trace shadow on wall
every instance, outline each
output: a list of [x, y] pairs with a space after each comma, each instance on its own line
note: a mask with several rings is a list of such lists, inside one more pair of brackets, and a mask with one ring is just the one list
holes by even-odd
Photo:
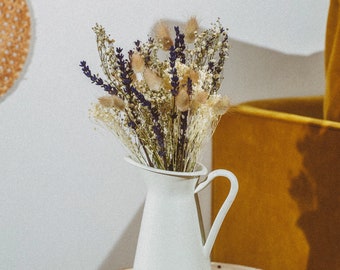
[[[224, 72], [224, 79], [222, 82], [221, 91], [229, 96], [233, 104], [249, 100], [270, 98], [283, 97], [289, 97], [315, 95], [320, 95], [324, 93], [325, 78], [324, 77], [324, 52], [319, 52], [309, 55], [289, 55], [274, 50], [261, 47], [233, 39], [232, 35], [229, 31], [230, 56], [225, 63]], [[174, 35], [174, 26], [179, 26], [182, 30], [185, 23], [176, 21], [165, 19], [161, 21], [170, 27], [169, 28]], [[152, 34], [155, 31], [157, 24], [152, 27]], [[199, 31], [205, 31], [201, 27]]]
[[298, 218], [298, 225], [304, 233], [309, 244], [310, 250], [307, 265], [307, 270], [328, 269], [340, 269], [340, 166], [340, 146], [339, 133], [335, 132], [330, 129], [316, 129], [311, 127], [305, 138], [298, 143], [297, 148], [301, 152], [303, 159], [303, 167], [299, 175], [292, 180], [291, 184], [290, 193], [297, 203], [302, 215]]
[[142, 205], [138, 210], [136, 214], [122, 235], [120, 239], [117, 243], [108, 254], [105, 259], [97, 270], [112, 270], [123, 269], [128, 267], [132, 267], [133, 262], [135, 254], [137, 243], [140, 224], [141, 222], [143, 209], [144, 205]]
[[235, 104], [241, 102], [259, 99], [264, 99], [282, 97], [294, 97], [299, 96], [322, 95], [324, 92], [325, 79], [324, 78], [324, 67], [323, 62], [324, 56], [323, 52], [318, 52], [307, 56], [297, 55], [288, 55], [283, 53], [231, 39], [230, 57], [225, 65], [224, 76], [224, 80], [222, 83], [222, 91], [231, 97], [231, 101]]

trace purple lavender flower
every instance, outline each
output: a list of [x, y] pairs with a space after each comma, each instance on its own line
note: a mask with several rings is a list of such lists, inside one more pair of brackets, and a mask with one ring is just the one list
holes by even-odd
[[[211, 134], [211, 130], [216, 126], [219, 118], [227, 109], [229, 105], [228, 100], [221, 98], [217, 91], [221, 85], [223, 64], [228, 52], [228, 42], [226, 34], [219, 21], [210, 29], [200, 33], [196, 18], [191, 18], [182, 30], [177, 25], [171, 30], [175, 32], [173, 36], [166, 24], [162, 21], [156, 26], [154, 38], [149, 37], [147, 42], [135, 41], [132, 48], [123, 54], [123, 49], [115, 46], [115, 40], [110, 37], [102, 26], [97, 24], [93, 29], [97, 37], [97, 45], [102, 67], [106, 80], [91, 72], [85, 61], [80, 63], [83, 72], [93, 84], [97, 85], [113, 96], [106, 95], [98, 99], [99, 103], [95, 104], [91, 113], [93, 117], [103, 123], [116, 134], [131, 151], [132, 155], [144, 164], [156, 168], [179, 171], [192, 171], [195, 167], [196, 160], [205, 136]], [[167, 59], [163, 58], [164, 52], [168, 52]], [[208, 120], [212, 125], [206, 124]]]
[[171, 75], [171, 85], [172, 87], [171, 92], [173, 96], [177, 96], [178, 92], [179, 84], [179, 79], [177, 74], [177, 70], [175, 66], [176, 62], [177, 56], [176, 50], [174, 46], [171, 46], [170, 50], [169, 61], [169, 62], [171, 69], [169, 72]]
[[177, 58], [181, 60], [179, 61], [183, 64], [185, 64], [186, 60], [185, 58], [185, 54], [184, 52], [186, 47], [185, 44], [184, 38], [184, 34], [181, 33], [178, 26], [175, 26], [174, 28], [176, 33], [175, 44], [176, 59]]
[[83, 73], [95, 84], [104, 88], [105, 91], [112, 95], [117, 95], [118, 92], [116, 88], [113, 87], [109, 84], [105, 84], [103, 80], [99, 77], [92, 73], [89, 67], [86, 63], [86, 61], [82, 61], [81, 60], [80, 65], [82, 68]]

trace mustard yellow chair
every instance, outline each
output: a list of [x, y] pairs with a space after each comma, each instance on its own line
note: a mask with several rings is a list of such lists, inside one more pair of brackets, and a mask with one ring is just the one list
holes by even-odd
[[[234, 172], [239, 180], [239, 193], [229, 212], [216, 241], [212, 256], [214, 261], [242, 264], [268, 270], [340, 269], [340, 123], [321, 119], [323, 99], [318, 97], [254, 101], [239, 105], [222, 118], [213, 138], [213, 168], [226, 168]], [[228, 189], [222, 181], [214, 181], [212, 195], [212, 213], [214, 218]]]
[[331, 0], [329, 9], [327, 27], [325, 47], [325, 60], [326, 82], [326, 90], [324, 102], [324, 118], [330, 120], [336, 121], [340, 121], [340, 0]]
[[[326, 87], [325, 97], [306, 97], [264, 100], [249, 102], [238, 105], [222, 118], [213, 138], [213, 168], [226, 168], [234, 172], [239, 180], [239, 193], [224, 222], [212, 253], [212, 259], [216, 261], [247, 265], [267, 270], [333, 270], [340, 269], [340, 20], [339, 0], [332, 0], [330, 4], [325, 53]], [[213, 185], [212, 198], [212, 219], [216, 214], [228, 189], [222, 181], [215, 181]]]

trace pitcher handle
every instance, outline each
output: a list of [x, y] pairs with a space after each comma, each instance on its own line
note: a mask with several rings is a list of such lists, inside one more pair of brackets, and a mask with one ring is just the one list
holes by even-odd
[[204, 253], [207, 257], [210, 256], [211, 251], [215, 241], [218, 233], [225, 217], [231, 206], [237, 194], [238, 190], [238, 181], [235, 175], [231, 172], [227, 170], [222, 169], [218, 169], [213, 171], [209, 173], [206, 180], [198, 185], [195, 190], [195, 194], [199, 192], [209, 185], [215, 178], [221, 176], [227, 178], [230, 182], [231, 186], [228, 195], [222, 205], [212, 225], [205, 244], [204, 247]]

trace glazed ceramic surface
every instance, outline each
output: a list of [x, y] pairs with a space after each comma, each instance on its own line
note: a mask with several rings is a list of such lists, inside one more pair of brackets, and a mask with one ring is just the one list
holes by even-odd
[[[238, 189], [238, 183], [236, 178], [230, 171], [224, 170], [218, 170], [208, 173], [207, 168], [200, 164], [195, 172], [187, 173], [160, 170], [145, 166], [135, 162], [127, 158], [128, 162], [138, 168], [141, 178], [145, 183], [147, 188], [147, 192], [133, 269], [136, 270], [171, 270], [175, 269], [198, 270], [211, 270], [210, 256], [211, 250], [222, 222], [236, 196]], [[220, 176], [225, 177], [231, 184], [231, 188], [228, 195], [219, 212], [212, 226], [205, 243], [202, 236], [199, 208], [196, 203], [196, 194], [210, 184], [215, 178]]]

